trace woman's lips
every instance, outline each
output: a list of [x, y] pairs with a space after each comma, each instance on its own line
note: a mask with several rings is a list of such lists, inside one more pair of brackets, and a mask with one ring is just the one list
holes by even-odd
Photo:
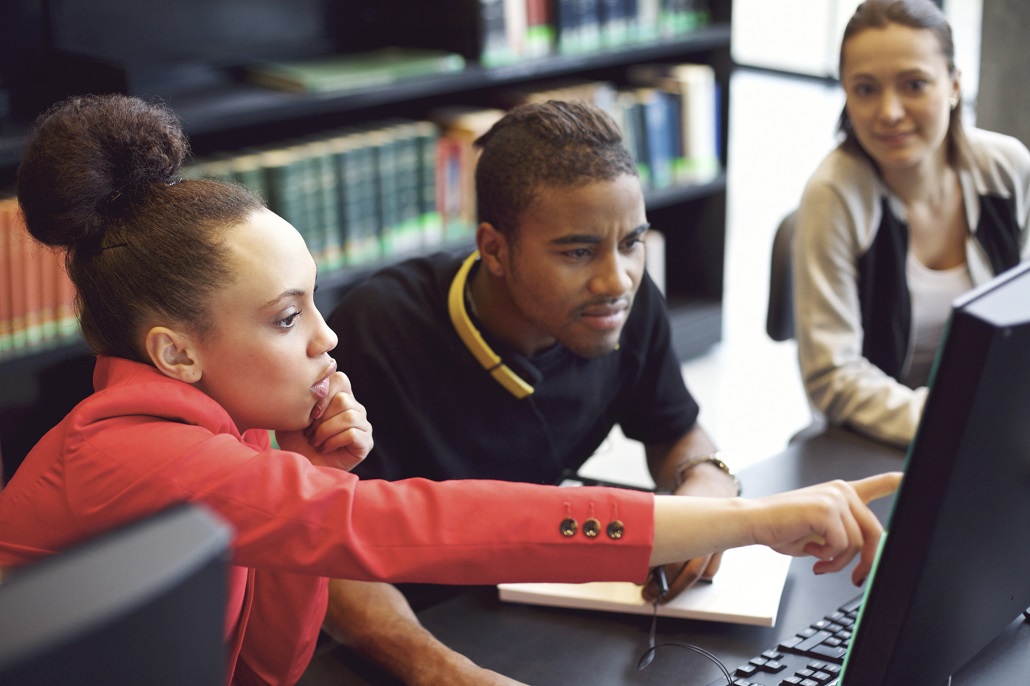
[[330, 387], [330, 377], [337, 371], [337, 363], [332, 359], [326, 371], [318, 382], [311, 386], [312, 393], [319, 399], [327, 398]]

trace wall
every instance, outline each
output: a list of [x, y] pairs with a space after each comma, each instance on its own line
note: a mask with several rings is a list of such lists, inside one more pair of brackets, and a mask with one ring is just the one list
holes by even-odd
[[1030, 147], [1030, 91], [1026, 86], [1030, 75], [1030, 52], [1027, 48], [1026, 38], [1030, 30], [1030, 13], [1025, 0], [991, 0], [983, 3], [981, 56], [979, 75], [979, 90], [976, 106], [976, 121], [978, 126], [1015, 136]]

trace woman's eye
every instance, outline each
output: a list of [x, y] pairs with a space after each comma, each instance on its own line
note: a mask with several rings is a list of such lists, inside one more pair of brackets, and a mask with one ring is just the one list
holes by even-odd
[[301, 312], [298, 311], [287, 316], [277, 321], [276, 324], [279, 328], [287, 329], [292, 328], [295, 324], [298, 317], [300, 316]]

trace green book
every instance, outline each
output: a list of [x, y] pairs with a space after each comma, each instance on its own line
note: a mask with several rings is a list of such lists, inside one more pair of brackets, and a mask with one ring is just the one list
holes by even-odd
[[369, 134], [365, 132], [353, 132], [336, 146], [336, 157], [341, 180], [340, 195], [340, 204], [342, 215], [345, 265], [359, 265], [379, 258], [382, 253], [380, 239], [380, 221], [376, 177], [376, 162]]
[[320, 256], [315, 257], [320, 269], [333, 270], [343, 267], [343, 247], [340, 229], [339, 188], [340, 183], [338, 169], [331, 145], [328, 137], [319, 137], [311, 140], [303, 145], [311, 168], [313, 186], [310, 197], [312, 201], [311, 209], [312, 231], [321, 235], [322, 251]]
[[423, 247], [423, 238], [420, 196], [421, 192], [419, 170], [421, 160], [419, 146], [417, 125], [411, 121], [400, 121], [386, 129], [394, 137], [396, 148], [396, 160], [395, 173], [397, 181], [395, 187], [398, 225], [393, 237], [392, 254], [417, 250]]
[[339, 92], [390, 85], [400, 80], [429, 75], [461, 71], [465, 66], [465, 59], [459, 54], [437, 50], [392, 47], [362, 53], [340, 54], [316, 58], [257, 63], [246, 67], [247, 78], [254, 83], [283, 90], [323, 93]]
[[443, 230], [442, 217], [438, 207], [437, 188], [437, 153], [439, 133], [436, 125], [428, 121], [416, 122], [416, 138], [418, 143], [419, 161], [418, 167], [419, 181], [419, 204], [423, 237], [422, 241], [425, 246], [436, 246], [443, 242]]

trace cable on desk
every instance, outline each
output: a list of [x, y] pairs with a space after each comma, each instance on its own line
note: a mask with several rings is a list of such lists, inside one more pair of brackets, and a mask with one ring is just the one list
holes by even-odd
[[712, 661], [721, 671], [727, 682], [728, 686], [732, 686], [732, 676], [727, 668], [715, 655], [700, 647], [690, 644], [675, 642], [656, 643], [657, 610], [660, 599], [668, 593], [668, 582], [663, 567], [659, 566], [654, 569], [653, 573], [659, 587], [659, 592], [653, 603], [653, 612], [649, 635], [649, 645], [638, 661], [638, 671], [645, 669], [653, 660], [658, 648], [668, 646], [685, 648], [700, 654]]

